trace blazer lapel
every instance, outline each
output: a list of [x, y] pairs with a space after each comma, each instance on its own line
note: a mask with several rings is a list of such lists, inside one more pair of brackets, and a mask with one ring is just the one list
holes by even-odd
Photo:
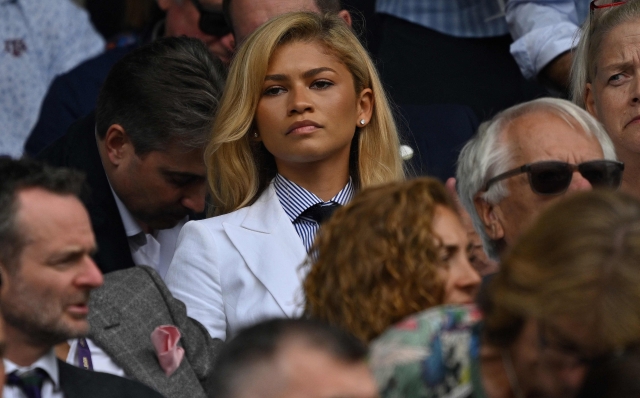
[[264, 285], [274, 298], [286, 316], [293, 317], [300, 316], [303, 300], [300, 287], [304, 276], [302, 266], [306, 258], [307, 253], [301, 240], [283, 209], [271, 184], [258, 200], [249, 208], [246, 216], [240, 226], [229, 223], [222, 223], [228, 236], [252, 272]]
[[133, 354], [132, 344], [135, 346], [144, 342], [131, 341], [131, 336], [127, 334], [123, 327], [124, 317], [120, 309], [108, 302], [106, 297], [96, 295], [92, 293], [90, 305], [91, 308], [88, 319], [90, 324], [90, 331], [88, 337], [94, 341], [114, 362], [124, 370], [124, 373], [137, 379], [141, 376], [137, 374], [137, 361]]

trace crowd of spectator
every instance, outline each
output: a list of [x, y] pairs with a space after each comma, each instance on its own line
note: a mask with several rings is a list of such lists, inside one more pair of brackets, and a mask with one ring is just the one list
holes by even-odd
[[4, 398], [145, 397], [560, 398], [637, 397], [640, 392], [640, 91], [640, 0], [477, 0], [471, 1], [375, 0], [314, 0], [118, 0], [108, 11], [101, 2], [62, 0], [0, 0], [0, 231], [0, 392]]

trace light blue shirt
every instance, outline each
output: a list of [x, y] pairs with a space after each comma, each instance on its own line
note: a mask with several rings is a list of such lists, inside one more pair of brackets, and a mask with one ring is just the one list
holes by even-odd
[[81, 62], [102, 52], [105, 46], [104, 41], [91, 25], [88, 14], [69, 0], [0, 0], [0, 155], [6, 154], [16, 157], [22, 154], [25, 141], [36, 122], [43, 99], [50, 84], [54, 77], [71, 69]]
[[340, 205], [345, 205], [351, 200], [354, 194], [354, 189], [351, 178], [343, 189], [330, 200], [325, 202], [314, 194], [277, 173], [274, 183], [274, 187], [279, 200], [285, 212], [293, 224], [305, 247], [308, 253], [312, 245], [319, 226], [317, 222], [309, 218], [301, 217], [301, 214], [310, 207], [318, 203], [325, 204], [334, 203]]
[[506, 5], [506, 18], [510, 32], [514, 40], [510, 49], [511, 53], [518, 64], [523, 75], [527, 78], [535, 78], [548, 63], [563, 53], [572, 49], [577, 45], [580, 35], [580, 26], [588, 16], [590, 0], [509, 0]]
[[495, 37], [507, 34], [508, 30], [504, 15], [505, 0], [376, 0], [376, 12], [388, 14], [451, 36], [471, 38]]

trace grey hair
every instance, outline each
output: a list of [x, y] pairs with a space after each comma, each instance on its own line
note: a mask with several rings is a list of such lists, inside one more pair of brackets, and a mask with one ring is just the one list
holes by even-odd
[[592, 83], [597, 71], [596, 62], [603, 41], [610, 31], [621, 24], [640, 18], [640, 0], [631, 0], [622, 5], [596, 11], [592, 18], [588, 18], [583, 24], [581, 30], [581, 36], [574, 53], [572, 69], [571, 70], [571, 98], [574, 103], [583, 108], [586, 106], [585, 99], [587, 83]]
[[470, 215], [475, 229], [481, 237], [485, 251], [489, 257], [497, 260], [499, 256], [499, 249], [498, 242], [491, 239], [486, 232], [483, 222], [476, 210], [474, 200], [476, 196], [491, 204], [496, 204], [509, 195], [505, 181], [498, 182], [490, 187], [488, 191], [480, 193], [487, 181], [493, 177], [507, 171], [513, 166], [509, 146], [499, 139], [510, 123], [522, 116], [536, 112], [550, 112], [559, 116], [571, 126], [575, 126], [574, 122], [578, 124], [588, 136], [595, 136], [600, 143], [605, 159], [616, 160], [615, 150], [612, 142], [599, 122], [585, 110], [568, 101], [554, 98], [541, 98], [511, 107], [497, 114], [490, 120], [481, 124], [475, 137], [470, 140], [463, 148], [458, 158], [456, 175], [457, 189], [462, 205]]

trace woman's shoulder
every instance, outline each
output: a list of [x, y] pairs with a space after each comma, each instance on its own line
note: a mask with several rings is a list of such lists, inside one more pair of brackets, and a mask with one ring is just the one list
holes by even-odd
[[369, 362], [380, 388], [383, 397], [419, 396], [432, 398], [466, 396], [471, 390], [471, 362], [470, 353], [473, 349], [473, 345], [478, 343], [474, 337], [473, 329], [481, 319], [481, 312], [474, 306], [440, 306], [412, 315], [389, 329], [372, 343]]
[[430, 341], [435, 336], [444, 333], [461, 330], [466, 330], [472, 328], [477, 322], [481, 320], [481, 314], [478, 308], [474, 305], [443, 305], [426, 310], [412, 315], [387, 329], [374, 343], [381, 343], [388, 341], [401, 339], [408, 341], [414, 341], [419, 344]]
[[208, 229], [212, 230], [220, 228], [224, 223], [235, 223], [240, 224], [247, 214], [249, 210], [250, 206], [233, 211], [232, 212], [203, 219], [190, 221], [186, 223], [183, 229]]

